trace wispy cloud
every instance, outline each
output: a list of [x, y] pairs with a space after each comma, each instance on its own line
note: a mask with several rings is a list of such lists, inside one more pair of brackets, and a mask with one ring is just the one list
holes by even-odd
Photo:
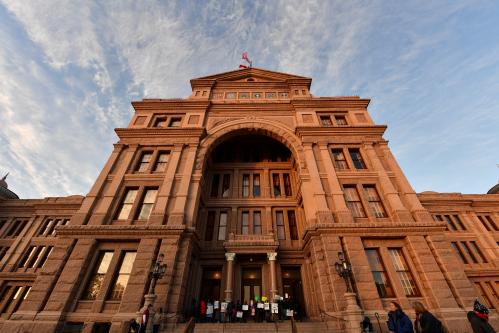
[[369, 1], [200, 1], [185, 2], [115, 1], [73, 3], [60, 1], [27, 2], [4, 0], [0, 6], [0, 106], [0, 172], [11, 171], [10, 187], [24, 197], [86, 193], [106, 160], [116, 139], [112, 128], [126, 126], [131, 116], [130, 101], [146, 97], [181, 97], [189, 94], [188, 79], [237, 68], [241, 51], [248, 50], [256, 66], [314, 77], [314, 95], [359, 95], [373, 98], [370, 111], [377, 122], [389, 124], [388, 136], [392, 148], [417, 191], [432, 189], [444, 191], [483, 192], [495, 182], [499, 142], [496, 128], [499, 121], [498, 103], [499, 47], [494, 41], [499, 32], [497, 4], [458, 2], [406, 3]]

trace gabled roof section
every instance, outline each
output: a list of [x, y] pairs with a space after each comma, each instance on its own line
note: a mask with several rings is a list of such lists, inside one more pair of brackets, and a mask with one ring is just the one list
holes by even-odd
[[218, 83], [225, 82], [223, 83], [238, 82], [256, 82], [261, 83], [265, 82], [274, 83], [282, 83], [306, 85], [309, 89], [312, 80], [311, 78], [302, 76], [256, 68], [252, 67], [253, 68], [248, 68], [231, 71], [208, 76], [193, 79], [190, 81], [192, 87], [198, 86], [211, 87]]

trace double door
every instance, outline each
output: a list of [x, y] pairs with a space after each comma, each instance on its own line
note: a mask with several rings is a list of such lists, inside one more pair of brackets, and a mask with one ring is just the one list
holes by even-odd
[[242, 300], [242, 304], [250, 304], [250, 300], [255, 300], [255, 297], [261, 298], [262, 283], [261, 276], [261, 267], [243, 267], [241, 272], [242, 278], [241, 284], [242, 290], [241, 289]]

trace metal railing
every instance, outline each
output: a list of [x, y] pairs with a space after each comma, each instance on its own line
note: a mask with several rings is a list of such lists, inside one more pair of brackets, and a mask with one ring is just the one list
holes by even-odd
[[328, 320], [325, 318], [331, 318], [335, 320], [337, 324], [337, 328], [343, 330], [347, 327], [345, 326], [346, 320], [342, 317], [341, 317], [330, 314], [326, 312], [321, 309], [320, 312], [321, 319], [324, 323], [326, 328], [326, 331], [329, 330]]
[[291, 329], [292, 333], [298, 333], [298, 328], [296, 324], [296, 322], [294, 318], [295, 317], [290, 317], [291, 321]]

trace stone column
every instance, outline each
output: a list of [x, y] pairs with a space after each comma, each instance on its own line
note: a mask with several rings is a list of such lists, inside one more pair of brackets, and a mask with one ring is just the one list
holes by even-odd
[[232, 291], [233, 285], [233, 273], [234, 267], [233, 269], [234, 264], [234, 260], [236, 255], [235, 253], [225, 253], [225, 254], [227, 261], [227, 278], [225, 294], [225, 301], [230, 302], [232, 299], [232, 295], [233, 289]]
[[374, 148], [373, 143], [369, 142], [364, 143], [364, 148], [374, 168], [374, 171], [378, 173], [379, 178], [379, 182], [381, 189], [387, 200], [390, 206], [395, 219], [399, 221], [409, 222], [410, 221], [414, 221], [411, 215], [402, 202], [397, 191], [392, 183], [377, 154]]
[[273, 302], [277, 293], [277, 282], [276, 263], [276, 259], [277, 253], [275, 252], [268, 252], [267, 255], [269, 262], [270, 270], [271, 282], [270, 286], [271, 300]]
[[327, 143], [319, 143], [319, 147], [323, 163], [325, 168], [328, 175], [328, 182], [334, 206], [335, 214], [337, 218], [337, 222], [344, 223], [352, 223], [353, 219], [351, 214], [346, 204], [344, 196], [332, 161], [331, 152], [329, 151]]

